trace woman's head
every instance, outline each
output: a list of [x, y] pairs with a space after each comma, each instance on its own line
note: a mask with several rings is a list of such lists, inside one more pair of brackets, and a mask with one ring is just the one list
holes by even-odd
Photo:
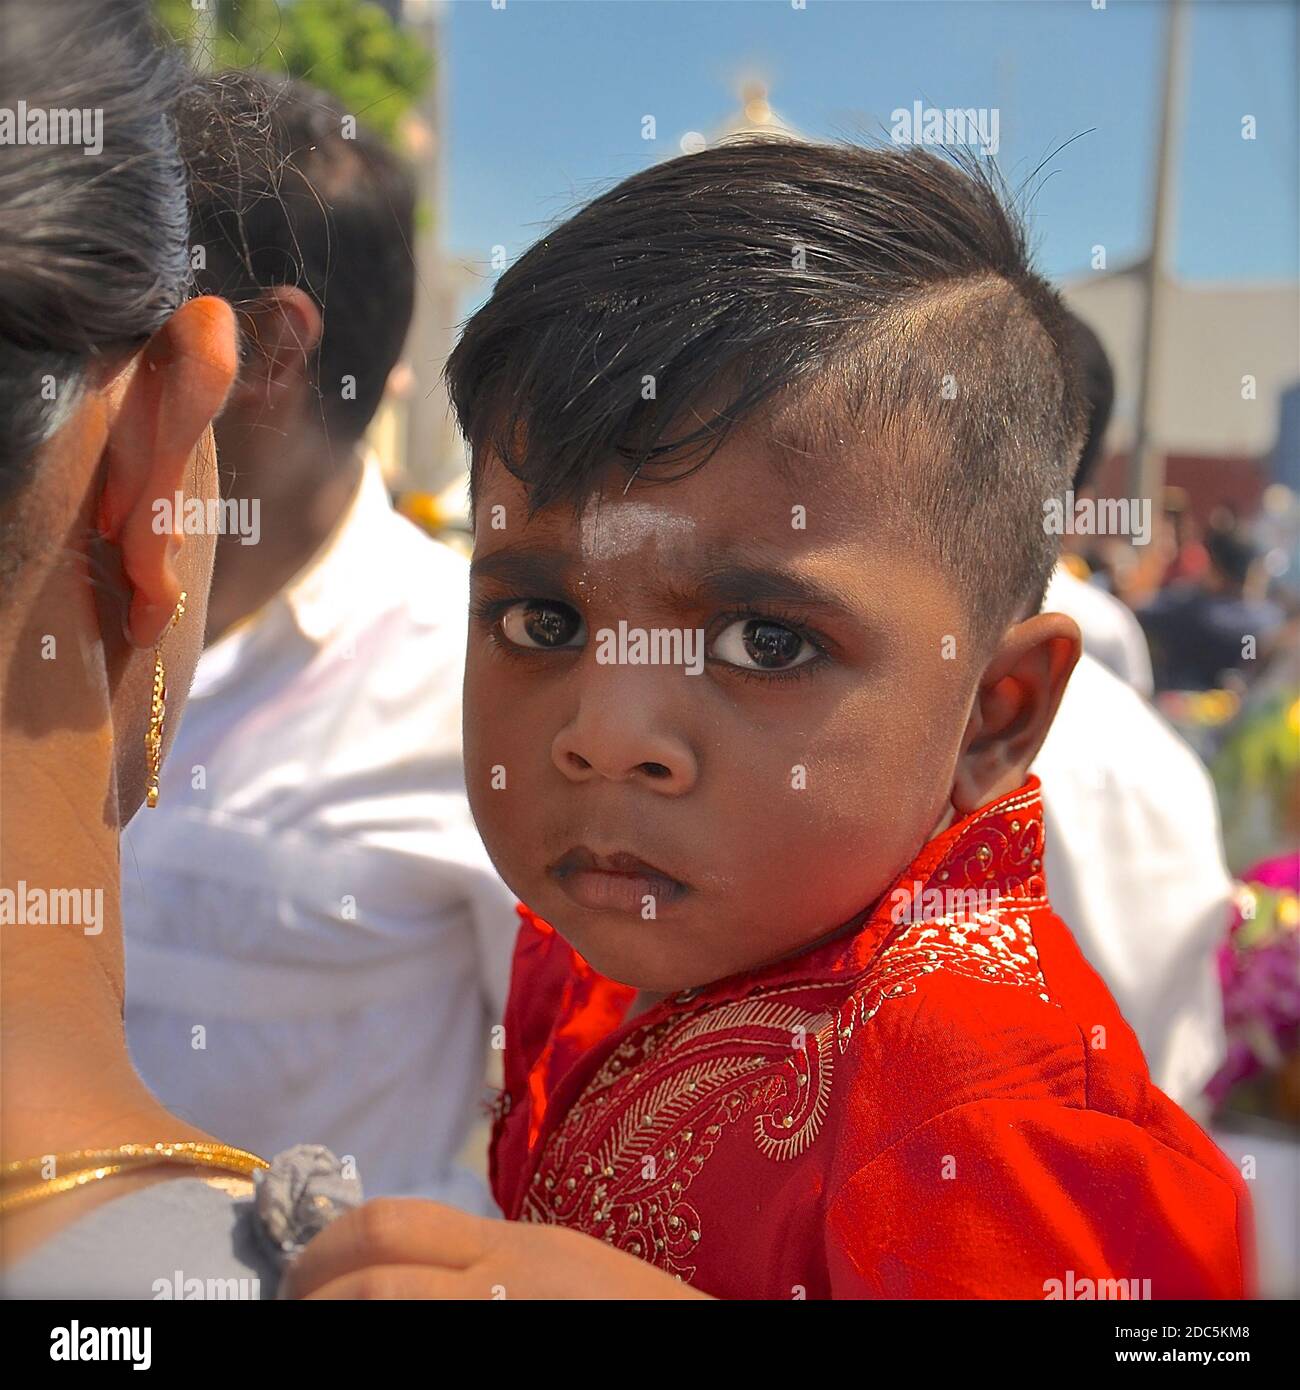
[[188, 592], [186, 620], [167, 636], [164, 648], [173, 725], [199, 653], [215, 537], [186, 527], [184, 502], [216, 496], [210, 422], [225, 396], [235, 365], [233, 316], [220, 300], [191, 300], [186, 175], [174, 127], [191, 82], [178, 55], [158, 42], [147, 0], [7, 0], [0, 15], [0, 605], [7, 728], [19, 719], [31, 735], [86, 716], [82, 653], [101, 643], [106, 705], [116, 748], [117, 817], [126, 819], [142, 799], [152, 650], [164, 633], [181, 591]]

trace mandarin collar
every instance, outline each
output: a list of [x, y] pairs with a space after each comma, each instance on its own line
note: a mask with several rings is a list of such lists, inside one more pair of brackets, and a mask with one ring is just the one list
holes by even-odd
[[284, 587], [280, 596], [299, 631], [310, 642], [319, 647], [341, 629], [356, 612], [364, 610], [371, 597], [366, 580], [375, 568], [382, 568], [384, 556], [377, 545], [377, 526], [392, 509], [377, 458], [372, 452], [366, 456], [358, 486], [333, 533], [310, 563]]
[[377, 455], [367, 452], [359, 484], [327, 540], [301, 570], [258, 610], [241, 619], [202, 652], [191, 687], [190, 699], [197, 702], [221, 692], [244, 675], [247, 666], [269, 647], [281, 649], [286, 642], [305, 642], [309, 650], [318, 649], [357, 616], [372, 611], [373, 589], [368, 587], [369, 577], [382, 573], [382, 525], [391, 508]]

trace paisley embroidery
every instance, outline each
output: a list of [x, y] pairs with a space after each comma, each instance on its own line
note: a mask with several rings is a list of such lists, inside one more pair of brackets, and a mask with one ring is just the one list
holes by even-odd
[[833, 1026], [829, 1013], [813, 1014], [780, 1000], [785, 990], [668, 1018], [633, 1034], [609, 1056], [547, 1144], [520, 1213], [520, 1219], [562, 1224], [595, 1235], [689, 1281], [695, 1271], [690, 1257], [700, 1237], [700, 1217], [685, 1195], [727, 1126], [755, 1110], [754, 1140], [766, 1155], [780, 1160], [801, 1153], [817, 1136], [829, 1101]]

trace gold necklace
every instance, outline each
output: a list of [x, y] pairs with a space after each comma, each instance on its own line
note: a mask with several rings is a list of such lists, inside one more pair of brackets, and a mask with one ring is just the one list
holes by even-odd
[[[133, 1172], [156, 1165], [181, 1164], [218, 1169], [248, 1177], [257, 1170], [270, 1167], [265, 1160], [249, 1152], [219, 1143], [206, 1141], [160, 1142], [151, 1145], [128, 1144], [109, 1149], [83, 1150], [8, 1163], [0, 1171], [0, 1183], [6, 1189], [19, 1180], [41, 1174], [36, 1179], [0, 1197], [0, 1215], [50, 1196], [69, 1191], [120, 1173]], [[48, 1167], [53, 1169], [48, 1177], [43, 1174]]]

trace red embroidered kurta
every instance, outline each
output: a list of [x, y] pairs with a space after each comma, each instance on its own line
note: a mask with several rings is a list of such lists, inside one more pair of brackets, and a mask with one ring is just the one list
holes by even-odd
[[990, 911], [950, 910], [898, 924], [890, 891], [859, 930], [795, 958], [673, 997], [624, 1023], [634, 990], [602, 978], [546, 924], [522, 908], [506, 1022], [505, 1082], [491, 1144], [493, 1192], [508, 1218], [562, 1224], [603, 1239], [716, 1296], [732, 1298], [865, 1297], [1239, 1297], [1252, 1289], [1250, 1206], [1241, 1178], [1199, 1128], [1151, 1083], [1135, 1037], [1044, 895], [1042, 805], [1033, 777], [1021, 790], [969, 816], [926, 846], [898, 886], [926, 890], [996, 890]]

